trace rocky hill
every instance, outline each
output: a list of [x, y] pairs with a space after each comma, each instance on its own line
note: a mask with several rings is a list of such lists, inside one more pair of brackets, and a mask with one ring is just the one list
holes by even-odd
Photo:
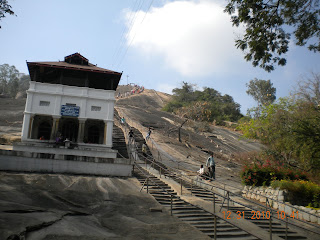
[[[168, 164], [174, 167], [178, 166], [187, 173], [191, 174], [196, 172], [200, 165], [205, 163], [209, 151], [213, 151], [217, 159], [217, 177], [223, 180], [227, 179], [238, 184], [240, 183], [238, 176], [239, 164], [234, 161], [234, 156], [239, 153], [255, 151], [259, 150], [262, 146], [256, 142], [252, 142], [242, 139], [240, 133], [226, 129], [227, 128], [212, 125], [209, 132], [199, 131], [199, 123], [188, 120], [183, 126], [181, 130], [181, 142], [178, 141], [178, 130], [182, 123], [187, 120], [160, 110], [170, 99], [170, 95], [152, 90], [146, 89], [138, 94], [136, 90], [131, 96], [131, 91], [136, 88], [130, 84], [125, 86], [119, 86], [116, 93], [117, 98], [116, 107], [120, 115], [125, 117], [127, 121], [140, 130], [141, 133], [145, 135], [148, 127], [152, 127], [152, 140], [157, 144], [157, 148], [165, 154], [169, 154], [169, 160]], [[2, 98], [0, 102], [0, 144], [12, 144], [12, 142], [20, 140], [21, 129], [25, 104], [25, 99], [14, 99]]]
[[[45, 174], [0, 172], [0, 239], [107, 239], [162, 239], [209, 239], [203, 233], [173, 217], [150, 196], [144, 192], [140, 192], [141, 186], [136, 178], [118, 178], [78, 176], [62, 174]], [[147, 90], [131, 95], [132, 86], [119, 86], [116, 95], [120, 94], [116, 102], [116, 109], [120, 116], [124, 116], [129, 124], [140, 132], [145, 137], [147, 129], [152, 128], [151, 138], [147, 143], [155, 158], [187, 175], [195, 175], [200, 165], [204, 163], [208, 156], [208, 151], [213, 151], [216, 157], [216, 185], [225, 183], [233, 187], [241, 187], [238, 174], [240, 166], [233, 158], [234, 154], [261, 149], [261, 144], [242, 140], [239, 133], [217, 126], [211, 126], [209, 132], [198, 131], [197, 122], [187, 121], [181, 130], [181, 143], [178, 139], [178, 128], [187, 120], [160, 110], [170, 99], [170, 95], [152, 90]], [[25, 99], [11, 99], [1, 98], [0, 103], [0, 140], [1, 148], [6, 148], [15, 141], [19, 142], [25, 105]]]
[[[178, 130], [181, 124], [187, 120], [177, 116], [160, 110], [170, 99], [170, 95], [152, 90], [146, 90], [141, 93], [118, 99], [116, 103], [116, 108], [121, 116], [124, 116], [132, 126], [140, 130], [145, 137], [148, 128], [152, 127], [152, 139], [164, 156], [168, 155], [166, 164], [173, 167], [177, 167], [185, 173], [191, 175], [196, 173], [201, 164], [205, 164], [209, 151], [213, 151], [217, 162], [216, 170], [217, 174], [217, 178], [223, 182], [227, 181], [232, 185], [236, 187], [240, 187], [240, 179], [238, 175], [241, 165], [235, 161], [234, 156], [238, 154], [260, 150], [263, 146], [257, 142], [248, 141], [241, 138], [241, 134], [223, 127], [215, 126], [210, 126], [210, 131], [207, 132], [199, 131], [199, 123], [188, 120], [183, 126], [181, 130], [181, 143], [178, 139]], [[149, 141], [149, 148], [152, 144]]]

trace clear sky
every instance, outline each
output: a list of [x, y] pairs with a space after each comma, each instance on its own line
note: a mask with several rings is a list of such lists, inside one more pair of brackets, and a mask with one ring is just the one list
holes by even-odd
[[234, 46], [234, 40], [243, 33], [243, 29], [232, 27], [229, 16], [222, 11], [227, 1], [221, 0], [182, 0], [178, 1], [150, 0], [94, 0], [90, 1], [80, 0], [9, 0], [10, 5], [17, 16], [8, 16], [0, 22], [0, 64], [15, 65], [21, 73], [28, 73], [26, 61], [54, 61], [63, 60], [65, 56], [78, 52], [88, 59], [92, 63], [104, 68], [116, 71], [123, 72], [120, 84], [137, 83], [147, 88], [169, 93], [173, 88], [181, 86], [183, 81], [196, 85], [200, 89], [204, 87], [211, 87], [222, 93], [231, 95], [241, 106], [241, 111], [245, 114], [248, 108], [252, 107], [256, 104], [251, 97], [246, 94], [246, 83], [255, 78], [266, 80], [270, 79], [277, 91], [277, 98], [287, 96], [298, 79], [312, 71], [320, 72], [320, 54], [311, 52], [304, 47], [298, 47], [291, 43], [285, 67], [278, 67], [270, 74], [259, 68], [255, 68], [243, 59], [243, 53]]

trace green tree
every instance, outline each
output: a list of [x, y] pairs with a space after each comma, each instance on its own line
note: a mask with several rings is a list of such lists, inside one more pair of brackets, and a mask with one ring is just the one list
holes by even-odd
[[18, 78], [15, 78], [11, 80], [8, 85], [8, 91], [9, 95], [13, 98], [15, 98], [16, 94], [17, 95], [19, 88], [19, 82]]
[[181, 88], [175, 88], [172, 90], [173, 94], [172, 100], [166, 104], [163, 108], [164, 111], [170, 112], [174, 112], [178, 109], [189, 104], [189, 103], [194, 101], [195, 97], [195, 95], [194, 86], [185, 82], [183, 82], [183, 84]]
[[276, 98], [276, 88], [273, 87], [273, 85], [270, 80], [262, 80], [255, 78], [248, 83], [250, 84], [246, 84], [247, 88], [248, 88], [246, 92], [249, 96], [250, 94], [258, 104], [258, 107], [256, 108], [251, 109], [250, 111], [254, 112], [256, 117], [260, 117], [260, 112], [261, 106], [269, 105], [270, 104], [274, 102]]
[[173, 91], [173, 95], [172, 100], [162, 109], [165, 111], [173, 112], [181, 116], [183, 116], [196, 121], [205, 122], [211, 122], [215, 120], [219, 125], [224, 121], [236, 121], [242, 117], [242, 115], [240, 112], [240, 105], [234, 101], [230, 95], [221, 95], [221, 93], [212, 88], [204, 87], [204, 91], [195, 90], [193, 85], [184, 82], [181, 88], [175, 88]]
[[224, 114], [224, 118], [229, 121], [238, 121], [242, 116], [241, 112], [240, 111], [240, 104], [236, 103], [233, 98], [229, 95], [225, 94], [227, 95], [222, 96], [222, 110]]
[[191, 102], [195, 100], [195, 96], [194, 91], [195, 93], [194, 86], [194, 85], [186, 83], [188, 82], [183, 82], [183, 84], [181, 88], [176, 88], [172, 90], [174, 97], [176, 100], [177, 101], [185, 103], [187, 102]]
[[203, 91], [202, 92], [198, 91], [197, 98], [198, 101], [205, 101], [214, 102], [221, 101], [221, 93], [216, 90], [212, 88], [204, 87]]
[[[231, 15], [231, 19], [234, 26], [245, 25], [245, 33], [243, 37], [236, 40], [236, 46], [245, 52], [245, 59], [252, 62], [253, 66], [259, 66], [269, 72], [273, 70], [275, 63], [283, 67], [286, 63], [286, 59], [282, 56], [289, 50], [289, 42], [291, 35], [294, 35], [296, 45], [303, 46], [309, 41], [308, 49], [316, 52], [320, 52], [320, 20], [319, 22], [320, 9], [319, 0], [230, 0], [224, 11]], [[294, 32], [289, 32], [292, 28]]]
[[277, 102], [266, 106], [262, 106], [261, 114], [260, 118], [242, 122], [239, 127], [243, 132], [245, 137], [259, 139], [260, 141], [268, 146], [282, 157], [282, 161], [287, 164], [304, 170], [316, 172], [320, 170], [320, 127], [319, 123], [320, 119], [320, 110], [310, 102], [295, 100], [292, 98], [280, 98]]
[[25, 74], [24, 74], [20, 77], [19, 82], [19, 91], [24, 91], [28, 90], [30, 83], [30, 76]]
[[[14, 15], [14, 12], [10, 9], [13, 8], [9, 5], [7, 0], [1, 0], [0, 3], [0, 22], [1, 20], [1, 19], [5, 17], [6, 14], [13, 15]], [[0, 27], [1, 29], [1, 25]]]
[[12, 97], [12, 94], [16, 93], [18, 90], [18, 86], [19, 86], [18, 82], [18, 78], [19, 72], [15, 67], [16, 66], [11, 66], [7, 64], [2, 64], [4, 65], [0, 65], [0, 83], [1, 87], [0, 88], [0, 92], [3, 94], [10, 94]]

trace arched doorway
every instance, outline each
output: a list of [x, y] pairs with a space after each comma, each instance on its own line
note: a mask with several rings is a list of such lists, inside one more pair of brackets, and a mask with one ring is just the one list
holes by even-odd
[[38, 128], [38, 132], [37, 139], [43, 138], [45, 140], [49, 140], [50, 138], [51, 133], [51, 129], [52, 127], [50, 123], [46, 121], [44, 121], [40, 123]]
[[99, 144], [100, 132], [98, 127], [96, 126], [90, 126], [88, 129], [88, 143], [90, 143]]
[[61, 128], [60, 130], [62, 135], [64, 139], [68, 138], [70, 140], [74, 142], [76, 142], [78, 133], [79, 123], [77, 119], [69, 118], [62, 118], [61, 121]]
[[36, 115], [33, 117], [31, 129], [29, 130], [30, 132], [30, 138], [33, 139], [39, 139], [42, 137], [46, 140], [50, 140], [50, 137], [52, 129], [52, 123], [53, 121], [51, 116], [40, 115]]
[[104, 122], [100, 120], [87, 120], [85, 124], [85, 128], [84, 141], [85, 143], [98, 144], [103, 144], [104, 138]]

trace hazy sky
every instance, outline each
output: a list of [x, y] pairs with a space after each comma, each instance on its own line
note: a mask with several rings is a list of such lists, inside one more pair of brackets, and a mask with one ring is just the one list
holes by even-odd
[[304, 48], [290, 44], [286, 67], [278, 67], [273, 73], [268, 73], [259, 68], [255, 68], [243, 59], [243, 53], [234, 46], [234, 40], [243, 33], [243, 29], [231, 27], [230, 16], [222, 12], [227, 1], [219, 0], [183, 0], [179, 1], [139, 0], [94, 0], [90, 1], [80, 0], [8, 0], [17, 16], [8, 16], [0, 22], [0, 64], [7, 63], [11, 65], [15, 65], [20, 72], [28, 73], [26, 61], [54, 61], [63, 60], [65, 56], [78, 52], [88, 59], [92, 63], [107, 69], [123, 72], [120, 84], [137, 83], [147, 88], [170, 93], [173, 88], [180, 87], [183, 81], [197, 85], [200, 90], [204, 86], [213, 88], [224, 94], [229, 94], [240, 104], [242, 113], [256, 104], [251, 97], [246, 94], [246, 83], [255, 78], [271, 80], [277, 90], [277, 97], [287, 96], [298, 79], [311, 71], [320, 72], [320, 54], [311, 52]]

